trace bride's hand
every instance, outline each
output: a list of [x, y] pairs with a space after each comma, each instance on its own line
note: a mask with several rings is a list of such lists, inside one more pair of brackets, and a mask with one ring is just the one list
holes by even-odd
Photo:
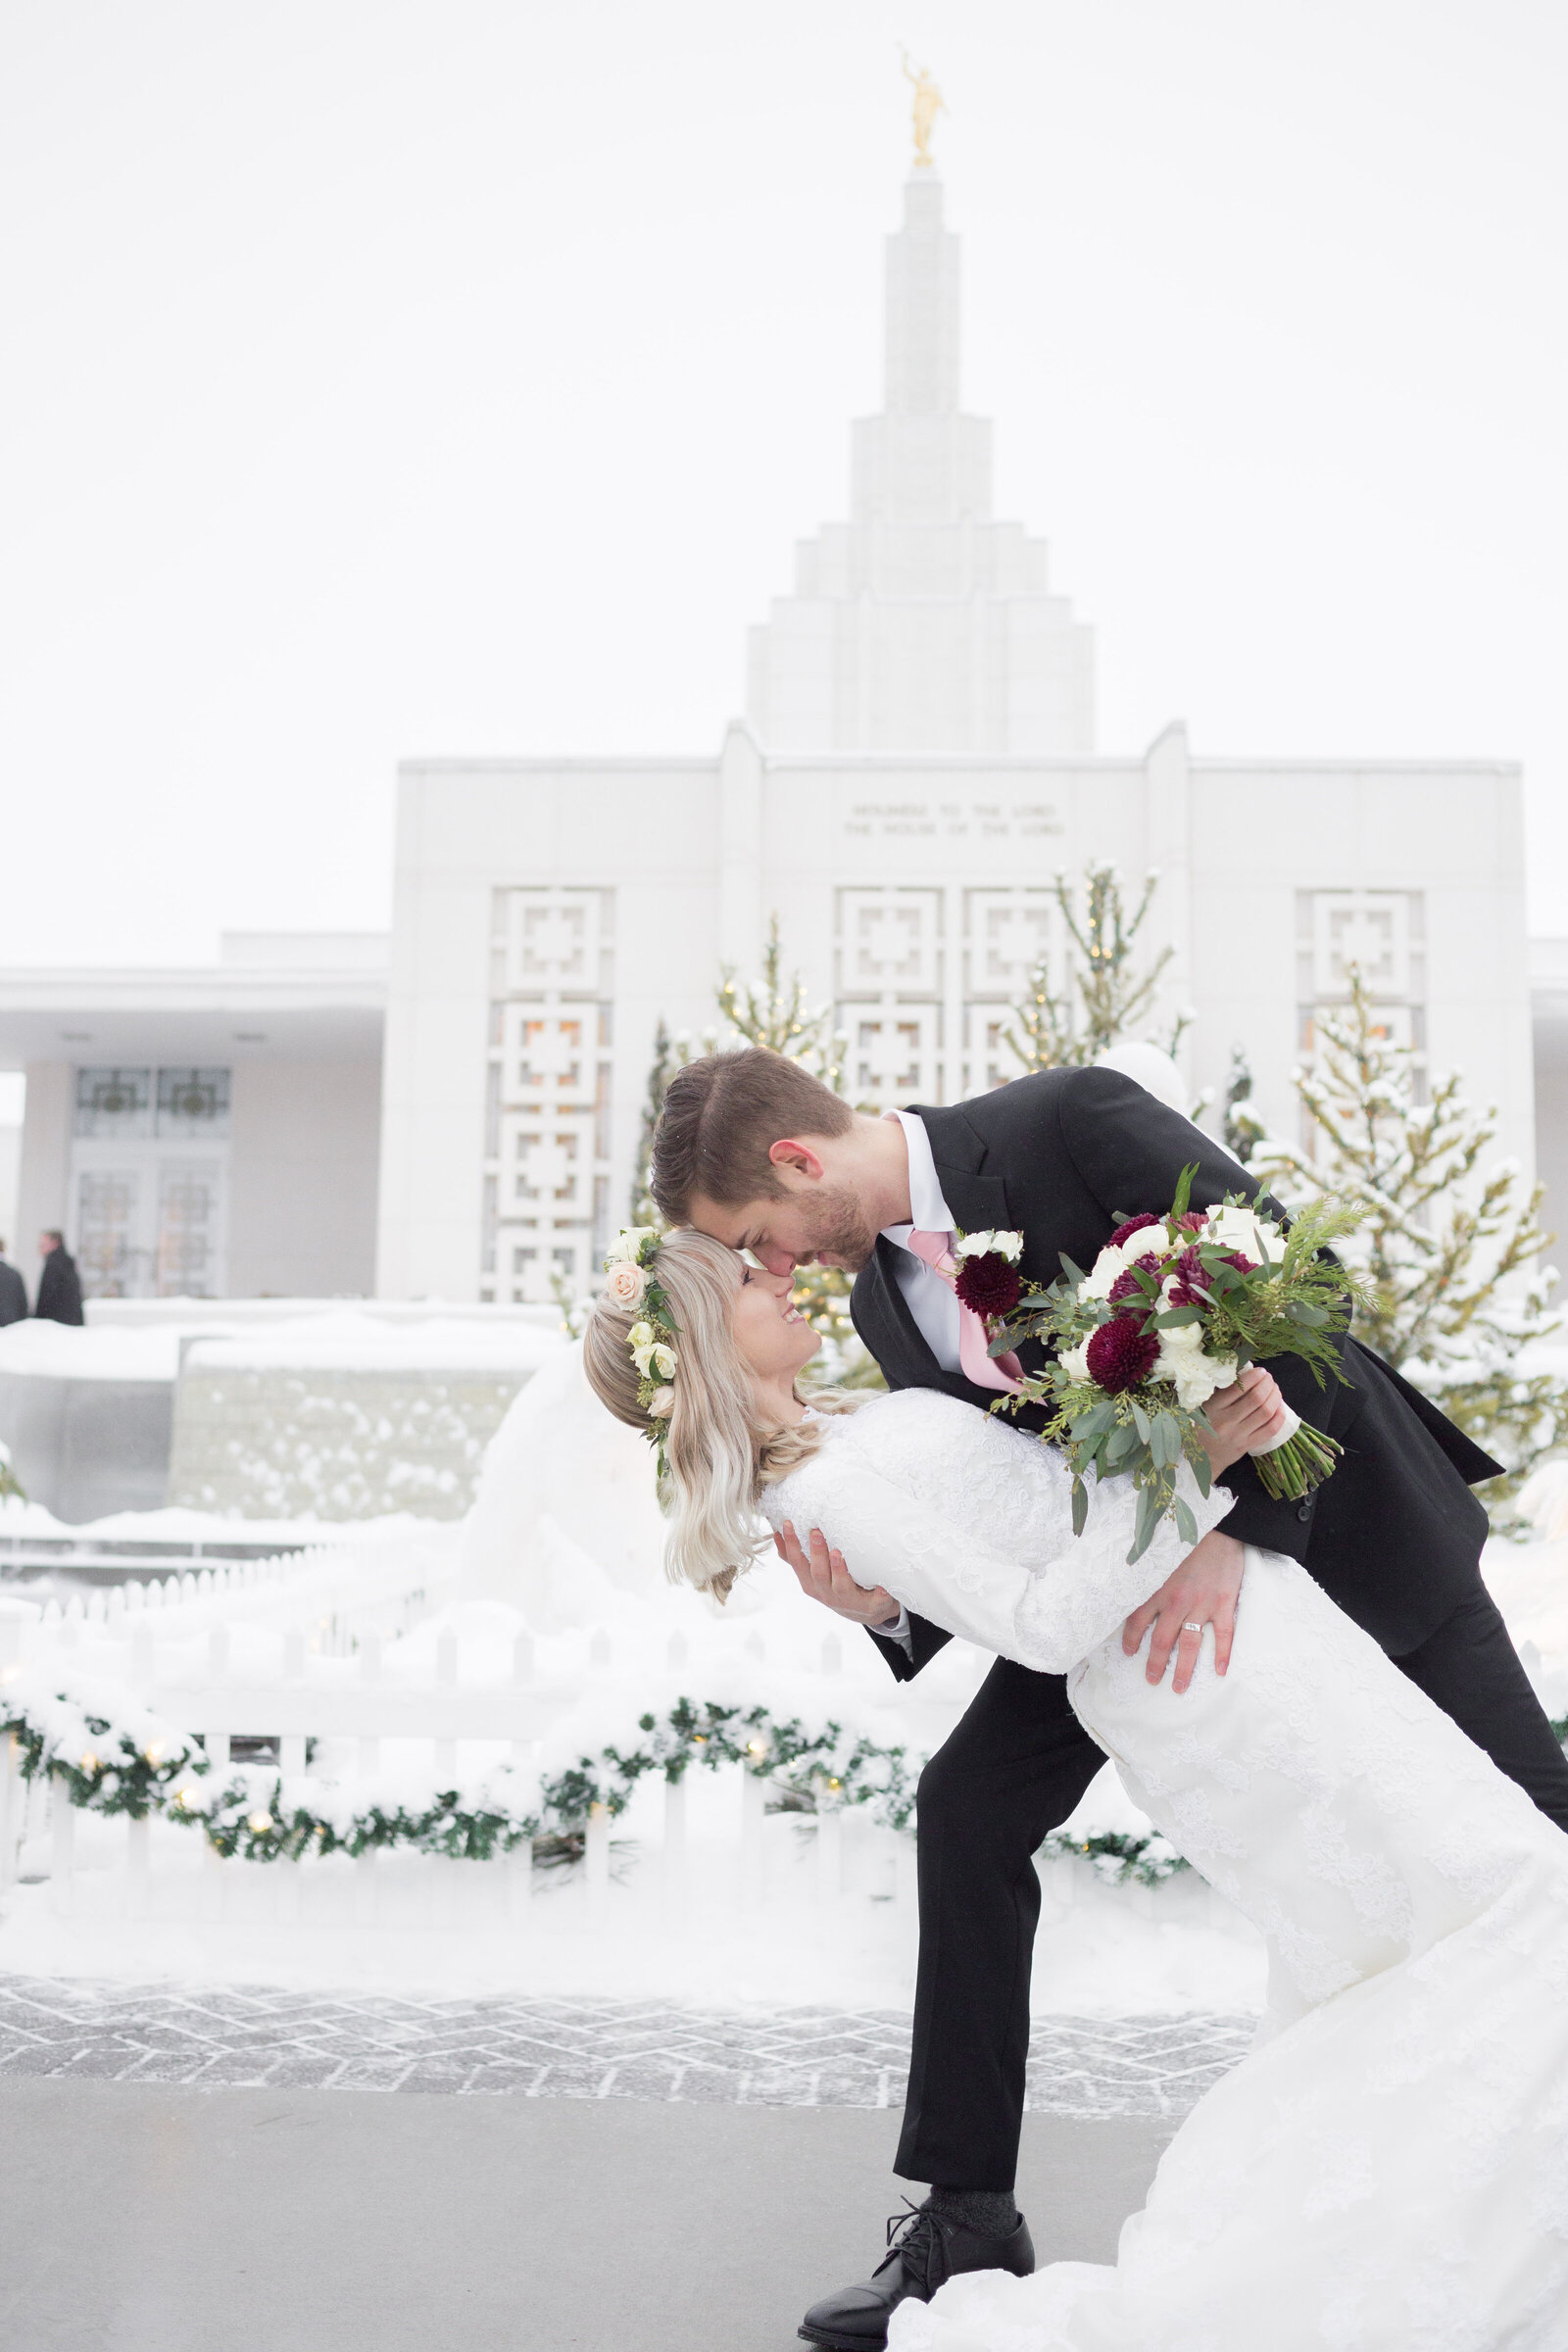
[[829, 1547], [820, 1530], [811, 1531], [808, 1557], [791, 1523], [785, 1522], [783, 1530], [772, 1538], [779, 1555], [792, 1567], [805, 1593], [850, 1621], [875, 1628], [895, 1623], [901, 1613], [901, 1603], [883, 1588], [860, 1588], [850, 1576], [841, 1553]]
[[1212, 1432], [1198, 1432], [1212, 1474], [1217, 1477], [1255, 1446], [1278, 1432], [1289, 1410], [1274, 1379], [1263, 1367], [1255, 1364], [1245, 1370], [1238, 1382], [1214, 1394], [1206, 1409]]

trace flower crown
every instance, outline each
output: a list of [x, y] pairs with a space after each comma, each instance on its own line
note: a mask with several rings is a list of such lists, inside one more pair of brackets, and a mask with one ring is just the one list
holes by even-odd
[[648, 1421], [647, 1435], [656, 1451], [659, 1476], [663, 1479], [667, 1468], [664, 1449], [674, 1401], [673, 1381], [679, 1361], [673, 1342], [679, 1336], [666, 1295], [657, 1279], [656, 1262], [662, 1237], [655, 1228], [633, 1228], [620, 1231], [605, 1261], [607, 1298], [617, 1307], [642, 1310], [627, 1332], [628, 1352], [639, 1375], [638, 1402]]

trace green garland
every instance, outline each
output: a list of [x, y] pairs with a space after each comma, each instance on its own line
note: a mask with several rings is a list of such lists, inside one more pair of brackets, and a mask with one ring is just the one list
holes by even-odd
[[[540, 1780], [534, 1807], [512, 1810], [488, 1785], [478, 1799], [455, 1789], [438, 1790], [420, 1807], [371, 1805], [360, 1811], [319, 1810], [285, 1798], [282, 1776], [275, 1767], [230, 1766], [220, 1775], [196, 1740], [96, 1685], [72, 1693], [40, 1683], [30, 1697], [14, 1687], [0, 1698], [0, 1732], [15, 1735], [25, 1780], [51, 1775], [74, 1806], [105, 1815], [163, 1819], [201, 1828], [218, 1853], [257, 1861], [297, 1860], [308, 1853], [365, 1854], [397, 1846], [464, 1860], [484, 1860], [539, 1845], [555, 1860], [580, 1853], [584, 1824], [595, 1805], [614, 1820], [649, 1775], [678, 1784], [690, 1769], [738, 1765], [773, 1788], [779, 1808], [805, 1812], [867, 1805], [880, 1825], [904, 1832], [911, 1826], [921, 1758], [861, 1736], [851, 1740], [836, 1721], [812, 1734], [796, 1718], [777, 1722], [767, 1709], [680, 1699], [663, 1715], [639, 1718], [640, 1742], [625, 1749], [611, 1744]], [[1065, 1839], [1058, 1831], [1041, 1848], [1047, 1856], [1087, 1855], [1108, 1882], [1152, 1885], [1189, 1866], [1162, 1838], [1104, 1833], [1087, 1840]]]

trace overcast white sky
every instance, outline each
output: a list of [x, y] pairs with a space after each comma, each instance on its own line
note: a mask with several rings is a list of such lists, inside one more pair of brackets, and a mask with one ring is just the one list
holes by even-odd
[[742, 629], [789, 580], [791, 542], [845, 509], [848, 417], [879, 405], [881, 235], [897, 221], [908, 141], [898, 39], [931, 62], [953, 110], [938, 134], [951, 220], [965, 236], [966, 405], [998, 416], [1000, 505], [1053, 540], [1055, 580], [1099, 631], [1102, 750], [1136, 750], [1179, 714], [1202, 753], [1518, 757], [1529, 771], [1535, 929], [1568, 931], [1567, 462], [1567, 11], [1558, 0], [99, 0], [0, 10], [0, 619], [8, 671], [0, 710], [0, 961], [202, 960], [220, 927], [379, 927], [389, 915], [392, 767], [406, 754], [710, 751], [742, 695]]

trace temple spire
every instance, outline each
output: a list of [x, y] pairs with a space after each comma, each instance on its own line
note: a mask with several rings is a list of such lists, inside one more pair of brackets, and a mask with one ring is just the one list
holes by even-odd
[[767, 749], [929, 751], [1080, 756], [1093, 746], [1093, 656], [1090, 632], [1075, 622], [1067, 601], [1050, 592], [1045, 545], [992, 514], [991, 423], [959, 408], [959, 239], [945, 226], [943, 182], [920, 155], [904, 187], [904, 222], [886, 241], [884, 409], [853, 423], [850, 516], [797, 547], [795, 593], [774, 601], [767, 623], [751, 631], [747, 710], [756, 735]]
[[959, 239], [944, 226], [944, 189], [938, 176], [912, 174], [904, 188], [904, 225], [886, 239], [885, 324], [885, 410], [892, 415], [952, 415], [957, 411], [959, 394]]

